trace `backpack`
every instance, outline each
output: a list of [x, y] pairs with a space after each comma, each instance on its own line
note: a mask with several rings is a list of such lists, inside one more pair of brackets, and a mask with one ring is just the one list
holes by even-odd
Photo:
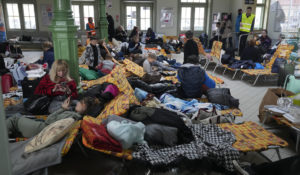
[[294, 75], [291, 75], [287, 76], [287, 77], [284, 84], [285, 89], [292, 92], [296, 94], [299, 93], [300, 93], [300, 79], [296, 79]]
[[205, 78], [205, 71], [199, 66], [194, 66], [190, 67], [183, 67], [179, 68], [178, 72], [178, 76], [181, 82], [181, 87], [185, 96], [188, 98], [200, 98], [202, 95], [203, 94], [202, 89], [202, 85], [204, 84]]
[[286, 60], [282, 58], [276, 58], [276, 59], [273, 65], [272, 66], [271, 72], [274, 73], [279, 73], [280, 65], [282, 65], [286, 64]]
[[224, 105], [230, 107], [238, 108], [239, 106], [239, 100], [231, 96], [230, 89], [226, 88], [212, 88], [207, 91], [207, 97], [209, 102], [217, 104]]
[[29, 80], [26, 76], [21, 82], [22, 89], [23, 93], [23, 98], [28, 98], [33, 96], [34, 94], [34, 92], [39, 83], [42, 78], [37, 78], [33, 80]]

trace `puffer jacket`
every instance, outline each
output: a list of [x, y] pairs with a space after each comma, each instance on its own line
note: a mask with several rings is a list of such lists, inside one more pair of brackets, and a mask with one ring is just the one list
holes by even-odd
[[202, 91], [202, 87], [205, 81], [205, 70], [203, 70], [200, 66], [191, 64], [188, 63], [188, 64], [181, 65], [183, 66], [178, 70], [178, 78], [181, 83], [181, 86], [185, 97], [190, 98], [199, 98], [201, 97], [203, 93]]

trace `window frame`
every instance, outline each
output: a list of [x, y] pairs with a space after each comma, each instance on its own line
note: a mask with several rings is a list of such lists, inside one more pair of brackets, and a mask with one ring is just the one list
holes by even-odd
[[[264, 23], [265, 25], [266, 6], [266, 1], [268, 0], [263, 0], [263, 3], [256, 4], [255, 11], [255, 13], [256, 14], [257, 7], [258, 8], [262, 8], [262, 11], [261, 16], [262, 14], [260, 21], [261, 19], [261, 23], [259, 27], [260, 28], [255, 28], [255, 24], [254, 23], [254, 30], [259, 31], [264, 29], [265, 27]], [[257, 20], [257, 16], [255, 15], [255, 22], [256, 24]]]
[[[156, 14], [155, 7], [155, 2], [151, 1], [147, 2], [135, 2], [137, 3], [123, 1], [123, 4], [121, 1], [121, 13], [123, 17], [122, 17], [121, 21], [121, 25], [124, 26], [124, 27], [127, 32], [131, 32], [132, 30], [127, 29], [127, 24], [126, 11], [126, 7], [129, 6], [136, 6], [137, 11], [135, 12], [137, 13], [136, 16], [137, 16], [136, 21], [137, 19], [136, 26], [140, 27], [141, 19], [140, 10], [141, 12], [140, 8], [144, 6], [149, 7], [150, 7], [150, 18], [151, 16], [150, 23], [150, 27], [153, 29], [155, 29], [156, 25], [155, 24], [155, 12]], [[144, 32], [148, 30], [140, 30]]]
[[[4, 0], [2, 1], [4, 16], [4, 20], [8, 27], [7, 26], [7, 31], [18, 32], [24, 30], [22, 31], [31, 32], [35, 32], [39, 30], [39, 26], [37, 12], [37, 4], [35, 0], [28, 0], [25, 2], [21, 0]], [[19, 15], [20, 25], [20, 29], [11, 29], [9, 24], [8, 13], [6, 6], [9, 3], [14, 3], [18, 4]], [[36, 25], [36, 29], [25, 29], [25, 20], [24, 15], [23, 4], [33, 4], [34, 6], [35, 19]]]
[[[179, 33], [183, 33], [189, 30], [181, 30], [181, 25], [182, 11], [182, 7], [191, 7], [191, 15], [190, 30], [194, 32], [194, 36], [196, 33], [196, 35], [201, 34], [201, 33], [206, 32], [207, 26], [209, 23], [209, 21], [207, 21], [208, 14], [210, 10], [208, 9], [209, 7], [209, 0], [207, 0], [204, 2], [199, 2], [201, 3], [195, 2], [181, 2], [181, 0], [179, 0], [178, 11], [179, 11], [178, 24], [178, 29]], [[199, 30], [195, 31], [195, 8], [198, 8], [196, 7], [204, 8], [204, 23], [203, 30]]]
[[[30, 28], [32, 29], [26, 29], [25, 22], [24, 7], [25, 4], [28, 5], [33, 5], [33, 8], [35, 9], [35, 6], [33, 3], [22, 3], [22, 10], [23, 14], [24, 26], [24, 30], [36, 30], [37, 28], [37, 22], [36, 17], [37, 19], [35, 10], [34, 11], [34, 15], [35, 23], [36, 27], [35, 25], [35, 29]], [[33, 16], [28, 16], [30, 18]]]
[[[84, 10], [83, 6], [86, 5], [93, 5], [94, 7], [94, 22], [96, 27], [97, 25], [97, 21], [99, 20], [97, 15], [98, 11], [98, 10], [97, 6], [96, 1], [71, 1], [71, 11], [72, 9], [72, 5], [79, 5], [79, 11], [80, 21], [80, 25], [78, 29], [78, 31], [82, 31], [82, 32], [86, 31], [86, 25], [84, 21]], [[75, 17], [74, 19], [74, 25], [75, 23]], [[73, 10], [72, 13], [72, 15], [74, 18], [73, 14]]]

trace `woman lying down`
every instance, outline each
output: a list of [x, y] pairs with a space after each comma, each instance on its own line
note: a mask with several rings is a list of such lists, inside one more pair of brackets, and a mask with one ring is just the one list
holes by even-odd
[[81, 120], [84, 115], [90, 110], [99, 105], [99, 101], [97, 98], [89, 97], [85, 97], [81, 99], [83, 100], [78, 101], [75, 108], [75, 111], [69, 111], [70, 107], [70, 96], [69, 98], [65, 100], [60, 109], [49, 115], [45, 121], [38, 120], [20, 116], [18, 115], [8, 118], [6, 121], [8, 132], [10, 138], [21, 137], [25, 137], [29, 138], [35, 136], [47, 126], [59, 120], [67, 118], [73, 118], [76, 120]]

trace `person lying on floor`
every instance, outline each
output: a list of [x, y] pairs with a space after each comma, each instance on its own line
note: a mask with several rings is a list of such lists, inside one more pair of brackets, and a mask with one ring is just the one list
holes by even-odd
[[69, 70], [67, 62], [63, 60], [56, 60], [53, 64], [49, 74], [45, 75], [41, 80], [36, 88], [34, 92], [35, 95], [46, 95], [53, 98], [49, 108], [49, 113], [51, 113], [59, 108], [59, 107], [66, 98], [70, 96], [73, 98], [71, 99], [76, 99], [78, 95], [77, 92], [77, 86], [75, 81], [71, 78], [69, 74]]
[[89, 111], [95, 107], [99, 103], [98, 99], [90, 97], [85, 97], [81, 100], [77, 102], [75, 109], [75, 111], [69, 111], [70, 104], [70, 100], [71, 98], [70, 97], [65, 100], [61, 106], [61, 108], [56, 111], [48, 116], [46, 120], [44, 121], [32, 119], [17, 115], [9, 118], [6, 121], [9, 137], [24, 137], [29, 138], [35, 136], [47, 126], [59, 120], [67, 118], [73, 118], [76, 120], [81, 120], [84, 115]]
[[144, 71], [149, 74], [153, 73], [154, 72], [153, 68], [154, 70], [153, 66], [155, 66], [162, 70], [171, 71], [175, 71], [177, 70], [171, 67], [166, 66], [162, 63], [158, 62], [157, 59], [156, 55], [152, 53], [149, 53], [147, 59], [144, 61], [143, 66]]
[[105, 56], [105, 60], [100, 63], [98, 67], [97, 65], [98, 73], [99, 73], [101, 77], [106, 75], [108, 74], [115, 68], [116, 64], [112, 61], [113, 57], [109, 54]]
[[177, 77], [180, 82], [181, 82], [181, 86], [178, 91], [179, 95], [183, 97], [184, 98], [201, 98], [202, 95], [206, 93], [208, 89], [217, 87], [216, 86], [216, 84], [199, 65], [199, 57], [195, 55], [192, 55], [187, 58], [186, 63], [181, 66], [181, 68], [179, 68]]

